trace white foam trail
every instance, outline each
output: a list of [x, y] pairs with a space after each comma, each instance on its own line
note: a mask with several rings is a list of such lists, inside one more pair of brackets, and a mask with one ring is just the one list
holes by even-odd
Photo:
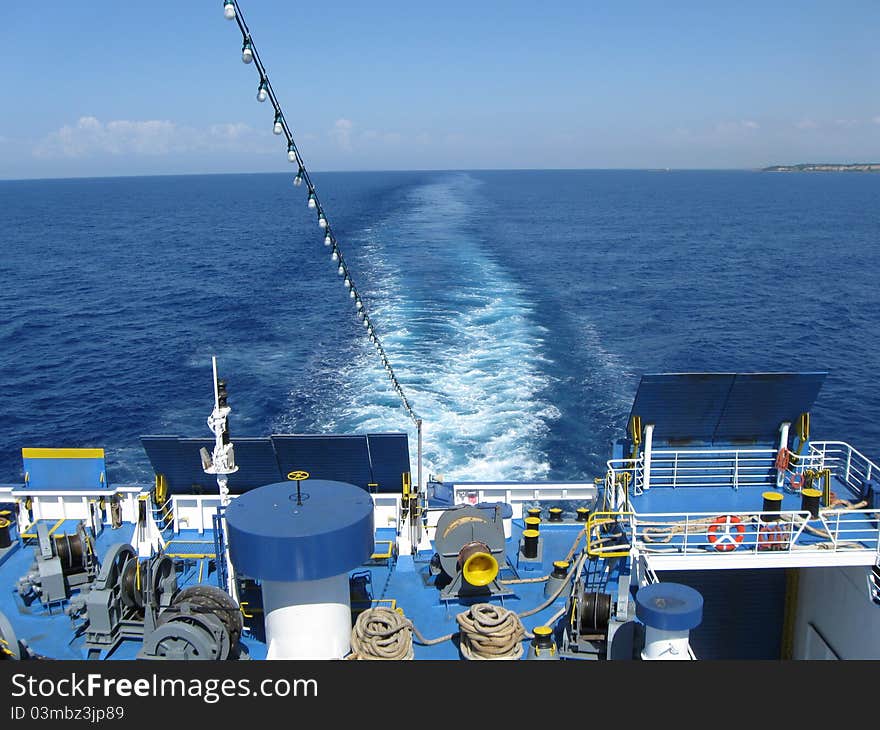
[[[483, 255], [475, 234], [458, 222], [472, 220], [471, 204], [477, 183], [464, 175], [418, 188], [396, 218], [365, 231], [357, 268], [370, 270], [356, 278], [368, 300], [373, 319], [397, 374], [414, 407], [425, 423], [425, 470], [459, 480], [505, 480], [542, 478], [550, 471], [548, 461], [540, 446], [549, 420], [559, 417], [558, 410], [540, 397], [549, 380], [543, 371], [541, 330], [531, 323], [532, 312], [521, 290], [498, 264]], [[369, 341], [364, 337], [362, 346], [341, 375], [346, 384], [335, 403], [315, 420], [322, 431], [360, 431], [408, 430], [415, 450], [414, 428], [399, 405]], [[435, 287], [444, 287], [444, 297], [434, 297], [424, 280], [431, 271], [422, 269], [420, 285], [409, 284], [410, 256], [392, 236], [410, 237], [416, 255], [431, 258], [437, 270], [460, 273], [460, 280], [438, 280]]]

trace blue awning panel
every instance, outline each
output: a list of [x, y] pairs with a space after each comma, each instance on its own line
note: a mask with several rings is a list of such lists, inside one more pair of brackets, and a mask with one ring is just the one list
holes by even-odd
[[[405, 433], [361, 435], [276, 435], [259, 438], [233, 437], [235, 460], [240, 470], [229, 476], [230, 493], [240, 494], [257, 487], [286, 480], [286, 475], [293, 470], [306, 470], [311, 478], [347, 482], [365, 489], [372, 483], [379, 484], [378, 492], [399, 492], [401, 488], [401, 474], [409, 469], [408, 439]], [[202, 446], [212, 453], [215, 441], [210, 438], [185, 438], [177, 436], [141, 436], [142, 443], [155, 472], [165, 476], [169, 494], [212, 493], [217, 491], [216, 477], [203, 472], [200, 452]]]
[[312, 479], [316, 479], [346, 482], [367, 489], [369, 484], [373, 482], [366, 435], [277, 435], [271, 437], [275, 449], [282, 475], [295, 470], [306, 470]]
[[745, 441], [772, 443], [777, 441], [779, 425], [785, 421], [793, 423], [801, 413], [810, 411], [827, 373], [749, 373], [745, 374], [715, 373], [653, 374], [642, 377], [630, 416], [639, 415], [643, 425], [654, 424], [654, 440], [659, 443], [679, 442], [722, 443]]
[[[217, 491], [216, 476], [204, 473], [199, 450], [204, 447], [211, 453], [214, 447], [214, 438], [183, 438], [176, 436], [142, 436], [142, 443], [155, 472], [165, 476], [170, 494], [193, 493], [208, 493]], [[239, 467], [239, 471], [229, 475], [229, 489], [234, 494], [239, 494], [249, 489], [282, 480], [271, 441], [267, 438], [240, 438], [234, 440], [235, 461]]]
[[410, 458], [407, 434], [403, 433], [389, 433], [387, 434], [371, 434], [367, 436], [369, 448], [373, 480], [378, 486], [378, 492], [396, 492], [402, 489], [402, 474], [410, 472]]

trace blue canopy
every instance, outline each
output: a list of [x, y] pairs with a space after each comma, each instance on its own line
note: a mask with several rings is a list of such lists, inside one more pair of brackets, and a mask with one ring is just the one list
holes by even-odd
[[823, 372], [799, 373], [705, 373], [647, 374], [642, 377], [630, 415], [639, 416], [643, 425], [654, 424], [654, 442], [694, 442], [714, 444], [738, 442], [773, 443], [777, 440], [780, 424], [787, 421], [793, 424], [800, 414], [810, 411], [827, 374]]
[[[286, 480], [286, 475], [293, 470], [306, 470], [312, 479], [346, 482], [372, 491], [399, 492], [402, 487], [402, 475], [410, 471], [408, 437], [404, 432], [360, 435], [275, 435], [257, 438], [233, 438], [235, 461], [240, 470], [229, 476], [229, 489], [234, 494], [241, 494], [253, 488]], [[140, 438], [155, 473], [165, 476], [169, 494], [192, 493], [213, 493], [217, 488], [216, 477], [203, 471], [199, 450], [204, 447], [210, 453], [215, 445], [212, 438], [185, 438], [177, 436], [147, 435]]]

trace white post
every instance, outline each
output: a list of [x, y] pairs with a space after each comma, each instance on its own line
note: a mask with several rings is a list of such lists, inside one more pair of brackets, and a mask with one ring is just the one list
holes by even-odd
[[[780, 443], [779, 448], [780, 450], [788, 448], [788, 440], [789, 436], [790, 422], [783, 422], [780, 427]], [[784, 470], [778, 469], [776, 483], [777, 488], [782, 488], [784, 484], [784, 477], [785, 473]]]
[[650, 488], [650, 477], [651, 465], [652, 445], [654, 426], [653, 424], [649, 424], [644, 427], [643, 464], [643, 489], [646, 490]]

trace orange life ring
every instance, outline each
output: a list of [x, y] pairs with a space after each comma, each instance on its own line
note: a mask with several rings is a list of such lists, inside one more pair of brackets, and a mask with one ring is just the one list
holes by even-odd
[[794, 491], [799, 491], [802, 489], [804, 482], [804, 476], [801, 474], [792, 474], [790, 484], [791, 489]]
[[790, 451], [785, 447], [779, 449], [776, 459], [776, 468], [780, 471], [784, 471], [788, 470], [790, 462]]
[[709, 543], [719, 552], [729, 552], [735, 550], [743, 541], [745, 534], [745, 525], [742, 524], [741, 518], [733, 515], [718, 516], [708, 528], [707, 535]]

